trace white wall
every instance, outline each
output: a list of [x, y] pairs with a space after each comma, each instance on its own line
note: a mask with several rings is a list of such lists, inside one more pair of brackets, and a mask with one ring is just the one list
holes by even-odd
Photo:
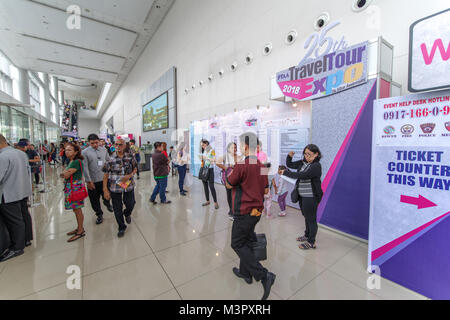
[[100, 120], [98, 119], [85, 119], [81, 118], [80, 120], [79, 118], [79, 137], [83, 138], [87, 138], [89, 134], [94, 133], [99, 134], [100, 130]]
[[[407, 94], [408, 49], [409, 27], [414, 21], [447, 8], [449, 0], [373, 0], [371, 8], [359, 13], [352, 11], [353, 0], [225, 0], [177, 0], [152, 40], [147, 47], [101, 120], [102, 126], [121, 106], [125, 106], [124, 119], [124, 131], [140, 136], [142, 131], [140, 94], [169, 68], [175, 66], [178, 72], [178, 128], [188, 128], [190, 121], [230, 112], [234, 110], [269, 104], [270, 77], [277, 72], [297, 64], [306, 52], [303, 45], [307, 36], [314, 32], [313, 22], [324, 10], [330, 13], [331, 21], [340, 20], [342, 24], [329, 33], [336, 39], [340, 39], [343, 34], [350, 45], [382, 36], [394, 46], [394, 81], [403, 84], [402, 94]], [[291, 29], [296, 29], [300, 35], [292, 46], [285, 45], [284, 38]], [[270, 56], [262, 56], [263, 45], [272, 41], [274, 49]], [[248, 52], [254, 53], [254, 62], [247, 66], [243, 60]], [[235, 60], [239, 63], [237, 71], [232, 73], [229, 68]], [[197, 88], [186, 95], [183, 90], [195, 83]], [[227, 72], [220, 80], [217, 72], [222, 68]], [[215, 78], [212, 83], [208, 83], [207, 77], [212, 72]], [[198, 80], [205, 80], [205, 86], [199, 87]]]

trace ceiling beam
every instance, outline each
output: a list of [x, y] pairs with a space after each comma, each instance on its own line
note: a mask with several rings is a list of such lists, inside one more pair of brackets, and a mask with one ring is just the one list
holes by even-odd
[[115, 75], [118, 75], [118, 73], [111, 71], [99, 69], [93, 68], [77, 65], [66, 63], [55, 61], [44, 59], [38, 58], [37, 61], [41, 61], [46, 62], [63, 65], [73, 67], [90, 70], [92, 71], [96, 71], [108, 73]]
[[113, 57], [124, 59], [128, 59], [126, 57], [109, 53], [102, 51], [95, 50], [82, 47], [70, 44], [52, 40], [31, 35], [22, 33], [20, 33], [20, 35], [26, 37], [47, 42], [64, 46], [70, 47], [87, 51], [100, 54], [107, 55]]

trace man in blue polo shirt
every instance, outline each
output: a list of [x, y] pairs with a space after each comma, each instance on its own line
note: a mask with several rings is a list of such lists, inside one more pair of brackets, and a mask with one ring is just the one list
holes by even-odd
[[233, 268], [233, 272], [237, 277], [242, 278], [250, 285], [253, 276], [257, 282], [261, 280], [264, 290], [262, 300], [266, 300], [270, 293], [271, 288], [275, 280], [276, 275], [270, 272], [261, 265], [257, 260], [252, 249], [251, 244], [256, 241], [255, 226], [259, 222], [262, 211], [264, 207], [264, 195], [269, 192], [269, 185], [265, 166], [258, 161], [256, 154], [256, 148], [259, 142], [257, 136], [253, 133], [244, 133], [239, 137], [241, 151], [245, 156], [244, 160], [237, 163], [227, 178], [227, 188], [233, 189], [232, 200], [234, 219], [232, 229], [232, 233], [231, 246], [240, 258], [240, 268]]

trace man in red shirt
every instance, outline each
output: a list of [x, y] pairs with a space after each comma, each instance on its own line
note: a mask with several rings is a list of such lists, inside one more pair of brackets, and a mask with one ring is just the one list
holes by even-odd
[[248, 284], [252, 283], [252, 276], [257, 281], [261, 280], [264, 290], [263, 300], [267, 299], [276, 276], [263, 267], [257, 260], [252, 249], [251, 244], [256, 241], [255, 226], [259, 222], [262, 211], [264, 207], [264, 194], [269, 193], [269, 188], [268, 179], [265, 168], [258, 160], [256, 154], [256, 148], [258, 144], [258, 137], [253, 133], [244, 133], [239, 137], [240, 141], [241, 152], [245, 155], [245, 159], [237, 163], [232, 171], [227, 178], [227, 188], [233, 189], [232, 201], [234, 220], [232, 228], [232, 233], [231, 246], [240, 258], [240, 268], [233, 268], [234, 275], [244, 279]]

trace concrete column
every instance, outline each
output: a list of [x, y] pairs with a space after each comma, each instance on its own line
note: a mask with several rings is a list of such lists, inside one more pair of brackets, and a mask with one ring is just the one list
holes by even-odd
[[18, 68], [19, 74], [19, 93], [20, 101], [25, 104], [30, 104], [30, 97], [29, 78], [28, 71], [24, 69]]
[[44, 73], [44, 98], [44, 103], [45, 117], [51, 120], [51, 115], [50, 117], [51, 109], [50, 90], [50, 79], [47, 73]]
[[55, 121], [58, 125], [59, 123], [60, 112], [59, 93], [58, 79], [57, 77], [53, 77], [53, 85], [54, 85], [53, 89], [55, 93], [56, 102], [55, 115]]

